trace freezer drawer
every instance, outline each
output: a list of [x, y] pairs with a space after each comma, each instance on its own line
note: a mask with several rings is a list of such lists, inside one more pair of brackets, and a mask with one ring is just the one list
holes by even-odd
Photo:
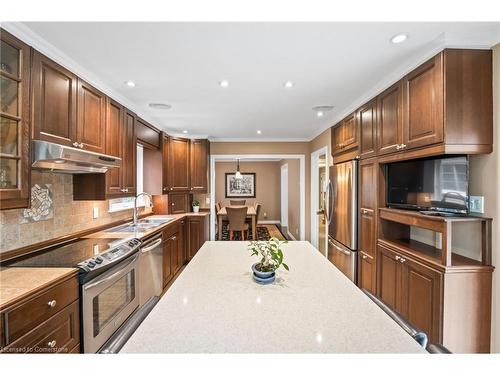
[[340, 243], [330, 238], [328, 240], [328, 259], [343, 273], [354, 283], [356, 283], [357, 275], [357, 252], [351, 250]]

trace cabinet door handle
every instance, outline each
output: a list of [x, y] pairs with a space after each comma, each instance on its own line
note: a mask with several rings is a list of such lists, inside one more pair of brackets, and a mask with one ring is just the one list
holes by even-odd
[[406, 144], [402, 144], [400, 145], [401, 149], [404, 149], [408, 146]]
[[401, 257], [396, 255], [395, 258], [395, 260], [400, 261]]
[[83, 149], [84, 145], [85, 144], [81, 143], [79, 144], [79, 148]]
[[53, 340], [47, 343], [48, 347], [53, 348], [56, 346], [56, 340]]
[[73, 144], [71, 144], [75, 147], [79, 147], [79, 143], [77, 142], [73, 142]]
[[397, 150], [400, 150], [401, 148], [400, 144], [397, 144], [396, 147]]
[[173, 202], [170, 204], [173, 206], [175, 206], [175, 203]]
[[163, 187], [163, 191], [167, 191], [169, 189], [167, 187]]
[[56, 300], [52, 300], [47, 303], [47, 304], [50, 308], [54, 308], [55, 307], [57, 303]]
[[362, 259], [367, 259], [368, 257], [368, 256], [363, 254], [362, 257]]
[[403, 263], [407, 260], [406, 259], [402, 257], [400, 257], [400, 262]]
[[174, 241], [178, 238], [175, 236], [174, 236], [170, 238], [172, 239], [170, 240]]

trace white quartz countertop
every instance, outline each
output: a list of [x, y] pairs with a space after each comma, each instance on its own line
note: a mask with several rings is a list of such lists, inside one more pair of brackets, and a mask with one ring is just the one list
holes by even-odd
[[424, 353], [423, 349], [387, 315], [367, 297], [308, 242], [290, 242], [282, 246], [286, 261], [291, 271], [278, 270], [275, 285], [259, 285], [252, 280], [250, 266], [259, 259], [251, 256], [244, 242], [212, 242], [205, 243], [185, 269], [122, 349], [121, 353], [349, 353], [383, 352], [390, 353]]

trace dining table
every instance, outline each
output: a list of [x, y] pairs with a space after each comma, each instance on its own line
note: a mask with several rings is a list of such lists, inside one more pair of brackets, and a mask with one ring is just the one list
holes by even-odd
[[[241, 206], [242, 205], [235, 206], [237, 205], [232, 205], [228, 207], [240, 208], [243, 207], [247, 207], [247, 217], [250, 217], [252, 222], [251, 228], [252, 238], [254, 240], [256, 240], [256, 225], [257, 221], [256, 212], [255, 206], [251, 205], [247, 205]], [[227, 214], [226, 207], [223, 207], [217, 211], [218, 225], [218, 239], [221, 240], [222, 236], [222, 225], [223, 219]]]

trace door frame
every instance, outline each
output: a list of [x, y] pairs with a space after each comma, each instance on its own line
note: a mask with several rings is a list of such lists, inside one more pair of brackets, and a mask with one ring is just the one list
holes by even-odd
[[280, 190], [281, 194], [280, 197], [281, 203], [281, 207], [280, 211], [281, 211], [280, 223], [281, 227], [287, 227], [288, 231], [288, 163], [280, 166]]
[[305, 238], [305, 231], [306, 225], [305, 212], [305, 203], [306, 199], [305, 188], [305, 154], [214, 154], [210, 156], [210, 240], [214, 242], [216, 233], [215, 226], [217, 220], [214, 206], [215, 204], [215, 165], [216, 161], [233, 161], [237, 159], [243, 160], [248, 159], [252, 159], [253, 161], [275, 159], [299, 159], [299, 190], [300, 194], [299, 203], [300, 212], [299, 239], [304, 242]]
[[[318, 199], [319, 201], [319, 160], [320, 156], [325, 155], [326, 164], [326, 179], [329, 180], [329, 171], [330, 159], [328, 151], [328, 145], [316, 150], [311, 153], [311, 202], [311, 244], [319, 250], [319, 238], [318, 233], [319, 225], [319, 221], [316, 213], [319, 208]], [[325, 250], [327, 252], [328, 246], [328, 225], [326, 225]], [[326, 203], [326, 209], [328, 209], [328, 200]], [[327, 257], [327, 253], [323, 254]]]

